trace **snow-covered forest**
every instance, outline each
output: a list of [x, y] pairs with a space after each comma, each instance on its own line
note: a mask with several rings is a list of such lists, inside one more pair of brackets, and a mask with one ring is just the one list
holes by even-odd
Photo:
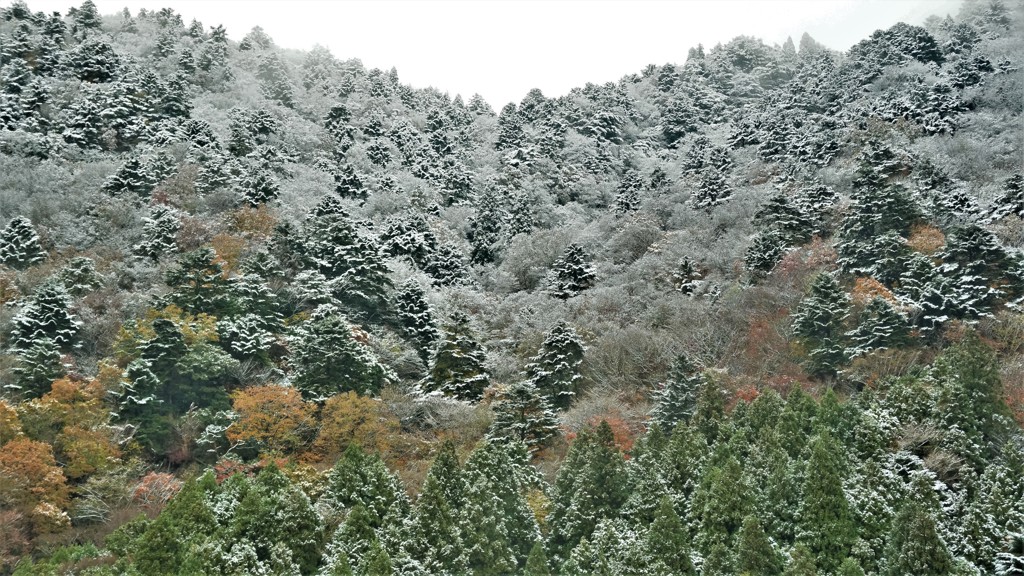
[[486, 101], [403, 85], [397, 70], [371, 69], [321, 49], [283, 50], [259, 27], [232, 41], [219, 23], [186, 22], [171, 9], [103, 15], [90, 0], [65, 14], [36, 12], [21, 0], [0, 9], [0, 575], [430, 575], [1023, 575], [1024, 559], [1024, 5], [1018, 0], [968, 0], [960, 13], [878, 31], [841, 53], [806, 36], [777, 47], [745, 35], [712, 47], [684, 48], [678, 63], [654, 64], [604, 85], [588, 84], [554, 99], [535, 89], [496, 112]]

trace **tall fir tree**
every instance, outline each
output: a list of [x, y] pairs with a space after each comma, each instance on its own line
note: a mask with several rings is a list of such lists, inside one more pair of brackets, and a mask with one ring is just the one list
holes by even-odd
[[30, 220], [22, 215], [12, 219], [0, 233], [0, 263], [18, 269], [24, 269], [45, 259], [46, 255], [42, 248], [39, 237]]
[[827, 273], [821, 273], [816, 278], [811, 288], [810, 295], [803, 300], [793, 316], [793, 332], [805, 347], [808, 355], [806, 366], [811, 374], [820, 377], [834, 376], [838, 369], [847, 361], [843, 324], [848, 315], [849, 298], [832, 275]]
[[554, 408], [566, 409], [579, 392], [579, 383], [581, 379], [580, 366], [583, 360], [585, 349], [582, 341], [574, 329], [561, 319], [546, 333], [544, 341], [537, 355], [532, 358], [525, 368], [525, 376], [538, 390], [548, 398]]
[[442, 339], [433, 355], [430, 372], [421, 386], [426, 392], [439, 392], [460, 400], [471, 401], [479, 400], [489, 383], [489, 376], [485, 367], [486, 351], [477, 339], [471, 328], [468, 316], [461, 312], [455, 312], [442, 330]]
[[413, 342], [423, 362], [428, 363], [433, 353], [434, 346], [439, 338], [439, 334], [434, 322], [432, 310], [427, 302], [424, 290], [416, 280], [409, 279], [399, 287], [395, 300], [395, 312], [403, 334]]
[[687, 423], [692, 416], [696, 408], [697, 397], [703, 378], [698, 369], [685, 354], [680, 354], [673, 362], [665, 382], [659, 385], [654, 394], [655, 404], [651, 412], [651, 418], [669, 433], [680, 423]]
[[551, 295], [564, 300], [571, 298], [590, 288], [594, 285], [596, 277], [590, 257], [580, 244], [572, 243], [565, 250], [562, 255], [553, 265], [547, 281], [548, 291]]

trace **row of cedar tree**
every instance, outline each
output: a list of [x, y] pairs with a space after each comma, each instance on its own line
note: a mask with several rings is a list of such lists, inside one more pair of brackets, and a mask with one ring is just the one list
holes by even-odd
[[745, 36], [708, 50], [692, 48], [686, 59], [549, 99], [536, 89], [496, 114], [487, 102], [404, 86], [396, 74], [340, 60], [319, 46], [306, 54], [282, 50], [258, 27], [234, 43], [222, 26], [187, 25], [170, 9], [100, 16], [90, 0], [66, 14], [34, 12], [21, 1], [0, 9], [0, 357], [0, 574], [258, 574], [865, 575], [1024, 574], [1024, 169], [1021, 165], [1024, 5], [967, 1], [959, 15], [879, 31], [840, 54], [808, 37], [776, 47]]

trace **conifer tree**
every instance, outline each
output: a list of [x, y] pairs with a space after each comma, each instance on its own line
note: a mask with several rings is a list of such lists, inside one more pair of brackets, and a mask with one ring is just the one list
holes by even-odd
[[654, 392], [655, 405], [651, 412], [651, 418], [669, 433], [681, 422], [688, 422], [696, 409], [697, 395], [703, 379], [698, 369], [685, 354], [680, 354], [674, 361], [669, 371], [667, 380]]
[[849, 298], [831, 274], [821, 273], [815, 280], [809, 296], [802, 301], [793, 317], [793, 327], [794, 333], [806, 347], [808, 355], [807, 368], [812, 375], [826, 377], [834, 375], [839, 367], [846, 362], [843, 324], [848, 314], [848, 304]]
[[783, 576], [818, 576], [819, 573], [815, 564], [815, 559], [812, 553], [806, 547], [798, 543], [791, 553], [789, 561], [783, 573]]
[[432, 253], [423, 269], [428, 274], [433, 278], [433, 284], [440, 286], [451, 286], [464, 282], [468, 275], [462, 251], [452, 243], [444, 243], [439, 246], [436, 251]]
[[623, 175], [617, 190], [616, 203], [616, 212], [625, 214], [638, 210], [640, 203], [640, 198], [639, 194], [643, 187], [643, 183], [637, 170], [629, 170]]
[[177, 211], [170, 206], [159, 204], [152, 207], [148, 216], [143, 218], [143, 237], [141, 242], [134, 247], [134, 253], [139, 256], [151, 259], [154, 263], [159, 261], [162, 256], [177, 252], [177, 235], [181, 227], [180, 219]]
[[614, 442], [614, 436], [608, 423], [603, 421], [595, 430], [583, 430], [570, 450], [556, 479], [548, 522], [551, 528], [548, 545], [552, 559], [558, 564], [566, 562], [574, 548], [592, 534], [597, 525], [602, 519], [613, 518], [626, 500], [627, 479], [624, 461]]
[[279, 185], [272, 175], [266, 170], [262, 168], [257, 168], [246, 173], [239, 184], [239, 189], [242, 200], [250, 206], [255, 207], [268, 203], [276, 199], [279, 194]]
[[850, 340], [851, 345], [847, 352], [848, 357], [854, 358], [872, 350], [903, 346], [909, 343], [910, 339], [908, 319], [883, 298], [876, 296], [870, 301], [861, 314], [858, 325], [852, 330], [846, 333], [846, 337]]
[[996, 199], [991, 208], [988, 217], [989, 221], [996, 221], [1002, 219], [1011, 214], [1024, 219], [1024, 175], [1018, 173], [1008, 178], [1004, 184], [1004, 193]]
[[470, 227], [467, 237], [472, 247], [470, 255], [471, 262], [475, 264], [486, 264], [494, 261], [497, 257], [504, 227], [504, 223], [507, 219], [507, 214], [497, 194], [492, 192], [482, 194], [477, 204], [477, 215], [470, 221]]
[[324, 305], [317, 308], [306, 323], [299, 327], [289, 341], [292, 351], [291, 360], [293, 367], [292, 381], [306, 399], [321, 402], [334, 395], [348, 391], [364, 394], [375, 394], [391, 376], [389, 370], [380, 364], [366, 345], [359, 340], [355, 329], [335, 306]]
[[39, 237], [29, 219], [23, 216], [19, 216], [12, 219], [0, 233], [0, 263], [18, 269], [24, 269], [45, 259], [46, 255], [41, 246]]
[[782, 573], [783, 567], [783, 559], [779, 553], [773, 546], [756, 516], [748, 515], [744, 520], [737, 537], [737, 567], [740, 573], [768, 576], [776, 576]]
[[552, 576], [545, 551], [542, 543], [538, 540], [531, 549], [526, 563], [524, 569], [523, 576]]
[[690, 557], [690, 545], [688, 532], [673, 507], [671, 500], [668, 496], [661, 496], [652, 524], [645, 538], [645, 551], [652, 570], [656, 574], [687, 576], [696, 573]]
[[70, 310], [70, 297], [62, 284], [51, 281], [39, 287], [28, 302], [12, 320], [11, 349], [18, 351], [27, 351], [39, 341], [49, 339], [57, 349], [68, 351], [77, 345], [78, 335], [82, 322], [75, 317]]
[[698, 528], [695, 543], [704, 554], [709, 554], [716, 545], [723, 546], [727, 550], [733, 550], [736, 536], [742, 526], [744, 518], [751, 513], [753, 504], [749, 488], [742, 478], [742, 468], [729, 448], [723, 446], [715, 456], [719, 464], [706, 466], [691, 503], [692, 513], [697, 522]]
[[418, 500], [412, 511], [405, 548], [407, 553], [421, 564], [429, 574], [465, 574], [467, 569], [467, 556], [463, 545], [464, 541], [458, 514], [448, 502], [442, 486], [436, 476], [431, 474], [425, 481]]
[[166, 297], [167, 301], [178, 306], [187, 312], [194, 314], [204, 313], [219, 317], [232, 314], [236, 307], [222, 264], [216, 257], [215, 251], [209, 247], [182, 254], [178, 260], [178, 266], [165, 273], [165, 281], [172, 290]]
[[525, 368], [525, 376], [551, 403], [556, 409], [567, 409], [579, 391], [580, 367], [584, 356], [585, 348], [578, 334], [564, 320], [560, 320], [545, 334], [545, 339], [538, 353]]
[[849, 504], [843, 491], [842, 465], [841, 460], [842, 448], [826, 431], [813, 439], [810, 446], [809, 472], [805, 479], [803, 489], [803, 501], [800, 509], [797, 541], [805, 546], [813, 554], [818, 568], [827, 572], [834, 572], [849, 554], [856, 537], [856, 528]]
[[542, 449], [552, 437], [557, 434], [558, 429], [556, 416], [547, 399], [537, 388], [533, 382], [526, 380], [511, 385], [499, 392], [492, 405], [495, 415], [488, 433], [489, 438], [510, 438], [524, 443], [531, 454]]
[[471, 329], [468, 316], [460, 312], [456, 312], [442, 330], [442, 341], [434, 353], [430, 372], [422, 387], [428, 392], [437, 391], [461, 400], [472, 401], [479, 400], [488, 384], [488, 374], [484, 365], [486, 358], [486, 351], [478, 341]]
[[434, 323], [432, 310], [426, 300], [424, 290], [416, 280], [410, 279], [399, 286], [395, 301], [395, 308], [398, 321], [406, 337], [413, 341], [420, 356], [424, 363], [429, 362], [435, 345], [439, 337], [438, 331]]
[[379, 531], [386, 527], [387, 520], [404, 518], [409, 510], [409, 501], [401, 482], [386, 466], [379, 456], [365, 453], [357, 444], [353, 443], [348, 446], [343, 454], [327, 475], [326, 483], [317, 508], [329, 510], [331, 514], [339, 514], [359, 506], [363, 507], [367, 515], [367, 523], [375, 530]]
[[893, 520], [881, 573], [884, 576], [902, 576], [906, 574], [925, 576], [937, 576], [953, 573], [954, 563], [946, 545], [939, 536], [935, 520], [924, 506], [914, 498], [910, 498]]
[[690, 203], [693, 208], [709, 210], [731, 198], [733, 191], [724, 174], [717, 169], [704, 169], [696, 191], [691, 198]]
[[594, 285], [596, 277], [589, 256], [579, 244], [572, 243], [566, 249], [563, 254], [554, 264], [548, 278], [548, 291], [551, 295], [564, 300], [576, 296]]

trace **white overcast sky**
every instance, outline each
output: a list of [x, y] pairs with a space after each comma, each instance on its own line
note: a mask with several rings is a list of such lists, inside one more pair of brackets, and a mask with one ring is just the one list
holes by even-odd
[[[480, 93], [496, 110], [509, 101], [519, 102], [530, 88], [540, 88], [547, 97], [559, 96], [587, 82], [612, 82], [649, 64], [683, 63], [689, 48], [702, 42], [706, 49], [740, 35], [756, 36], [771, 44], [782, 44], [789, 35], [797, 42], [805, 30], [820, 43], [843, 51], [875, 30], [903, 21], [918, 25], [929, 15], [957, 14], [962, 0], [740, 0], [632, 1], [474, 0], [449, 1], [205, 0], [94, 0], [102, 14], [112, 14], [127, 6], [133, 11], [171, 7], [188, 23], [195, 17], [208, 27], [223, 23], [232, 39], [239, 40], [252, 26], [261, 26], [280, 47], [306, 50], [317, 44], [326, 45], [338, 59], [359, 58], [368, 68], [397, 69], [402, 82], [417, 87], [433, 86], [454, 96]], [[31, 10], [62, 11], [81, 4], [81, 0], [26, 0]]]

